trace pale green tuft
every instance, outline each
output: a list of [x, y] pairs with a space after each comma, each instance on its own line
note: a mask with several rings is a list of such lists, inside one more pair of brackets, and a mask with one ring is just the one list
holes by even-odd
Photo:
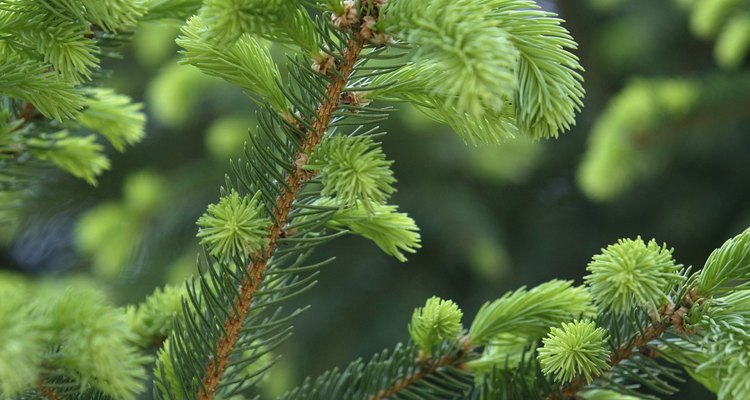
[[47, 351], [46, 333], [42, 328], [44, 323], [31, 313], [30, 301], [23, 284], [16, 282], [8, 282], [3, 276], [0, 285], [0, 399], [8, 399], [12, 398], [34, 385], [39, 375], [43, 359]]
[[737, 400], [745, 398], [750, 391], [750, 364], [748, 364], [748, 350], [745, 349], [744, 360], [737, 358], [732, 359], [727, 366], [727, 375], [719, 389], [717, 399], [720, 400]]
[[268, 103], [278, 112], [283, 113], [287, 111], [287, 101], [281, 90], [281, 76], [267, 48], [254, 38], [248, 35], [243, 35], [231, 45], [223, 45], [219, 43], [210, 35], [210, 31], [201, 19], [193, 16], [182, 29], [182, 35], [177, 39], [177, 43], [184, 49], [181, 54], [185, 57], [181, 62], [198, 67], [205, 74], [221, 78], [230, 83], [241, 87], [255, 100], [259, 99]]
[[467, 113], [460, 113], [447, 99], [446, 95], [437, 93], [431, 90], [432, 81], [440, 80], [436, 75], [433, 64], [424, 62], [407, 64], [397, 70], [385, 73], [373, 78], [371, 84], [375, 88], [364, 93], [364, 98], [390, 101], [406, 101], [411, 103], [420, 111], [433, 120], [448, 125], [467, 143], [475, 145], [479, 143], [501, 143], [516, 137], [519, 133], [516, 121], [515, 111], [509, 99], [505, 100], [500, 110], [484, 112], [482, 116], [474, 116]]
[[86, 107], [83, 112], [78, 115], [78, 121], [84, 126], [98, 132], [108, 139], [118, 151], [123, 151], [126, 145], [131, 145], [140, 141], [144, 137], [146, 118], [142, 111], [143, 105], [139, 103], [135, 103], [127, 96], [116, 94], [112, 89], [97, 88], [88, 90], [89, 96], [86, 100]]
[[98, 69], [100, 60], [97, 56], [100, 51], [94, 40], [89, 38], [92, 34], [88, 28], [76, 23], [65, 23], [38, 27], [19, 32], [19, 38], [34, 45], [37, 52], [43, 56], [44, 61], [48, 63], [60, 74], [62, 78], [75, 84], [79, 84], [85, 81], [91, 80], [91, 75], [94, 70]]
[[203, 4], [203, 0], [145, 0], [144, 6], [147, 10], [144, 19], [151, 20], [175, 20], [181, 23], [197, 13]]
[[355, 206], [359, 203], [371, 212], [376, 204], [384, 204], [395, 190], [392, 185], [396, 181], [390, 168], [393, 162], [386, 159], [381, 147], [370, 138], [360, 137], [334, 137], [325, 141], [317, 148], [307, 169], [320, 171], [323, 182], [322, 196], [335, 197], [339, 205], [347, 207]]
[[680, 274], [683, 265], [676, 264], [672, 257], [672, 250], [663, 245], [659, 246], [654, 239], [646, 243], [638, 236], [635, 240], [622, 239], [602, 250], [601, 254], [595, 255], [586, 269], [591, 273], [584, 278], [599, 306], [617, 313], [625, 313], [637, 307], [655, 310], [670, 301], [669, 294], [673, 287], [685, 278]]
[[[470, 0], [434, 0], [428, 1], [402, 0], [386, 3], [384, 22], [391, 33], [416, 46], [415, 63], [422, 70], [418, 78], [421, 89], [415, 93], [397, 93], [387, 88], [381, 91], [377, 84], [372, 97], [380, 95], [413, 102], [435, 119], [447, 123], [469, 141], [498, 142], [520, 132], [534, 139], [555, 137], [575, 124], [575, 113], [581, 110], [583, 93], [581, 67], [576, 56], [568, 51], [578, 47], [555, 14], [543, 11], [533, 1], [497, 0], [482, 2]], [[382, 84], [401, 85], [396, 74], [380, 78]]]
[[691, 10], [691, 26], [693, 33], [705, 39], [716, 37], [714, 52], [714, 57], [719, 65], [725, 69], [738, 69], [750, 50], [750, 9], [746, 0], [693, 0], [686, 3]]
[[717, 42], [714, 51], [715, 58], [719, 65], [726, 69], [738, 69], [742, 64], [746, 56], [750, 50], [750, 9], [735, 16], [729, 20], [719, 36], [717, 38]]
[[520, 332], [518, 334], [512, 333], [502, 333], [495, 336], [486, 344], [480, 358], [472, 360], [467, 363], [467, 367], [472, 371], [484, 374], [490, 374], [500, 369], [513, 369], [517, 368], [519, 364], [527, 359], [529, 355], [529, 345], [533, 351], [537, 345], [527, 336]]
[[49, 161], [76, 177], [83, 179], [91, 185], [97, 185], [96, 177], [111, 166], [109, 160], [103, 153], [103, 146], [96, 142], [96, 136], [92, 135], [82, 136], [70, 136], [67, 131], [61, 131], [54, 134], [47, 134], [28, 140], [27, 145], [32, 155], [41, 160]]
[[259, 34], [268, 33], [272, 26], [281, 24], [285, 19], [285, 15], [295, 8], [295, 1], [281, 0], [207, 0], [200, 12], [200, 16], [209, 28], [211, 35], [221, 42], [231, 42], [245, 33]]
[[25, 100], [30, 103], [46, 117], [61, 120], [72, 118], [84, 105], [83, 92], [75, 88], [73, 83], [62, 79], [58, 73], [49, 70], [48, 64], [23, 59], [13, 54], [0, 56], [0, 74], [3, 78], [0, 82], [0, 94]]
[[49, 328], [54, 334], [56, 353], [48, 360], [51, 366], [59, 368], [71, 377], [75, 377], [83, 383], [91, 384], [110, 396], [119, 399], [131, 399], [143, 391], [146, 374], [143, 365], [148, 359], [140, 354], [134, 343], [136, 336], [130, 329], [125, 312], [110, 306], [100, 293], [90, 290], [68, 290], [62, 296], [52, 299], [50, 304], [46, 307], [46, 318], [49, 322]]
[[580, 320], [569, 323], [563, 323], [560, 328], [553, 327], [547, 337], [543, 339], [543, 347], [538, 350], [538, 357], [543, 373], [547, 375], [554, 375], [555, 381], [566, 383], [572, 381], [578, 376], [583, 376], [586, 382], [589, 382], [608, 368], [609, 354], [606, 337], [607, 333], [603, 328], [597, 327], [593, 321], [584, 321]]
[[727, 240], [721, 247], [713, 251], [709, 256], [704, 267], [698, 275], [698, 283], [697, 285], [699, 294], [709, 295], [722, 289], [728, 284], [737, 281], [750, 279], [750, 228], [731, 239]]
[[91, 22], [111, 32], [119, 31], [134, 27], [145, 10], [143, 6], [143, 0], [110, 0], [106, 1], [98, 0], [81, 0], [83, 15]]
[[[648, 176], [659, 162], [661, 153], [655, 154], [647, 148], [657, 140], [664, 127], [689, 115], [702, 97], [706, 97], [704, 86], [688, 80], [649, 80], [639, 79], [631, 82], [612, 100], [593, 126], [588, 142], [588, 148], [579, 167], [577, 178], [582, 189], [587, 196], [598, 201], [614, 199], [641, 178]], [[712, 86], [719, 86], [721, 81], [707, 83]]]
[[580, 398], [583, 400], [640, 400], [643, 398], [624, 394], [611, 390], [597, 388], [595, 389], [586, 390], [580, 393]]
[[252, 198], [248, 196], [241, 196], [235, 190], [221, 198], [219, 203], [209, 205], [206, 213], [198, 219], [197, 224], [200, 228], [197, 237], [201, 239], [200, 243], [206, 246], [210, 254], [222, 258], [230, 258], [234, 256], [251, 254], [259, 250], [266, 244], [266, 239], [271, 222], [264, 215], [263, 208], [260, 202], [260, 192], [256, 193]]
[[28, 5], [33, 5], [38, 8], [34, 12], [48, 13], [65, 20], [72, 20], [84, 25], [94, 24], [106, 31], [111, 32], [121, 31], [134, 27], [145, 10], [143, 6], [143, 0], [78, 0], [74, 1], [68, 0], [23, 0]]
[[180, 379], [175, 372], [174, 363], [172, 362], [170, 349], [171, 345], [168, 337], [164, 342], [157, 354], [154, 370], [160, 376], [156, 376], [155, 383], [156, 387], [160, 393], [171, 393], [179, 396], [178, 399], [186, 398], [181, 390]]
[[717, 394], [719, 400], [734, 400], [744, 398], [750, 388], [750, 311], [750, 290], [733, 290], [726, 295], [715, 297], [699, 307], [704, 309], [695, 312], [696, 306], [691, 307], [691, 314], [696, 314], [694, 319], [699, 320], [690, 327], [701, 332], [701, 340], [690, 355], [691, 359], [697, 366], [694, 370], [688, 369], [691, 375]]
[[206, 24], [210, 34], [217, 42], [230, 45], [244, 34], [251, 34], [283, 43], [295, 43], [310, 53], [316, 52], [318, 48], [318, 39], [315, 27], [307, 12], [297, 1], [281, 0], [207, 0], [198, 15]]
[[506, 30], [510, 34], [510, 39], [520, 52], [519, 64], [516, 70], [518, 89], [513, 98], [520, 130], [534, 139], [557, 137], [560, 132], [568, 130], [575, 124], [575, 115], [583, 106], [582, 100], [584, 93], [582, 82], [581, 67], [577, 57], [567, 50], [577, 49], [577, 45], [566, 29], [561, 25], [562, 21], [553, 13], [542, 11], [535, 2], [520, 0], [491, 0], [496, 7], [494, 14], [501, 29]]
[[449, 300], [444, 300], [437, 297], [431, 297], [426, 303], [424, 307], [416, 308], [412, 316], [412, 320], [408, 327], [409, 333], [412, 339], [420, 348], [426, 354], [430, 354], [434, 346], [445, 340], [454, 340], [458, 338], [463, 330], [461, 320], [463, 313], [453, 301]]
[[497, 21], [491, 18], [492, 8], [487, 3], [470, 0], [433, 0], [427, 3], [420, 1], [405, 0], [387, 3], [385, 22], [392, 25], [391, 30], [396, 32], [408, 42], [418, 46], [415, 58], [429, 64], [429, 68], [434, 72], [432, 93], [445, 97], [447, 107], [456, 109], [459, 113], [479, 117], [487, 110], [502, 110], [505, 98], [511, 97], [516, 88], [515, 69], [518, 62], [518, 51], [511, 43], [507, 33], [497, 26]]
[[742, 3], [742, 0], [686, 0], [692, 10], [690, 21], [691, 28], [695, 34], [703, 38], [709, 38], [717, 34], [720, 30], [727, 18], [734, 14], [738, 5]]
[[[397, 212], [398, 206], [375, 204], [370, 211], [359, 202], [355, 206], [341, 209], [335, 213], [325, 226], [335, 230], [349, 230], [355, 234], [371, 240], [382, 250], [387, 254], [395, 257], [402, 262], [406, 261], [405, 253], [415, 253], [417, 249], [421, 247], [419, 229], [412, 218], [406, 214]], [[323, 203], [330, 205], [336, 205], [335, 201], [327, 198]]]
[[162, 288], [156, 288], [154, 292], [145, 299], [145, 301], [137, 306], [132, 306], [128, 308], [128, 318], [133, 331], [138, 335], [138, 343], [144, 346], [151, 344], [157, 344], [169, 336], [172, 330], [174, 318], [183, 314], [182, 301], [182, 297], [186, 292], [185, 285], [175, 286], [166, 285]]
[[570, 281], [553, 280], [528, 290], [521, 288], [513, 292], [508, 292], [502, 297], [492, 302], [485, 303], [479, 310], [469, 331], [472, 343], [479, 344], [486, 344], [498, 335], [508, 333], [518, 334], [527, 337], [529, 341], [536, 340], [548, 332], [549, 327], [581, 317], [593, 316], [595, 309], [592, 304], [592, 296], [585, 287], [574, 287]]

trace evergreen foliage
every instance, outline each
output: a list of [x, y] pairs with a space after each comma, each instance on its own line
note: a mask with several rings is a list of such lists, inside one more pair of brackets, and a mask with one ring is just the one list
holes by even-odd
[[690, 24], [694, 33], [703, 38], [716, 38], [716, 44], [714, 48], [714, 55], [719, 65], [726, 69], [737, 69], [750, 49], [750, 2], [739, 0], [682, 0], [680, 1], [690, 12]]
[[449, 300], [443, 300], [437, 297], [433, 297], [428, 299], [424, 307], [415, 309], [409, 329], [410, 334], [423, 353], [430, 353], [434, 345], [446, 340], [454, 340], [458, 338], [463, 328], [461, 324], [461, 319], [463, 314], [456, 304]]
[[608, 246], [600, 255], [595, 256], [587, 269], [591, 274], [586, 277], [586, 282], [589, 286], [599, 306], [617, 312], [626, 312], [635, 306], [650, 307], [657, 309], [669, 300], [664, 294], [669, 293], [670, 289], [684, 277], [679, 274], [682, 265], [676, 265], [672, 259], [671, 250], [667, 250], [665, 246], [660, 247], [653, 239], [646, 244], [639, 236], [636, 240], [620, 240], [617, 244]]
[[593, 321], [579, 321], [568, 323], [563, 323], [560, 328], [552, 327], [548, 336], [543, 339], [544, 346], [538, 350], [540, 363], [544, 373], [550, 375], [555, 374], [555, 381], [570, 382], [577, 376], [582, 375], [587, 381], [591, 381], [593, 375], [597, 375], [607, 368], [609, 352], [606, 346], [606, 331], [596, 326]]
[[[334, 370], [290, 393], [286, 398], [305, 398], [300, 392], [317, 399], [320, 393], [332, 393], [333, 388], [361, 388], [363, 382], [380, 385], [358, 395], [372, 399], [397, 398], [453, 399], [526, 398], [559, 399], [580, 397], [586, 399], [655, 398], [643, 389], [650, 389], [666, 395], [677, 391], [668, 381], [679, 380], [679, 371], [661, 362], [661, 358], [679, 365], [722, 399], [739, 399], [746, 395], [748, 306], [747, 278], [738, 278], [736, 270], [743, 270], [743, 255], [749, 248], [742, 234], [710, 255], [707, 267], [683, 279], [668, 280], [654, 286], [652, 282], [635, 280], [629, 275], [609, 275], [611, 287], [632, 287], [634, 299], [646, 298], [659, 290], [658, 299], [667, 299], [665, 305], [656, 310], [653, 303], [632, 301], [622, 304], [623, 309], [595, 308], [590, 304], [599, 292], [594, 286], [574, 287], [563, 281], [552, 281], [528, 290], [520, 289], [482, 307], [475, 317], [470, 329], [458, 335], [460, 312], [452, 302], [435, 298], [429, 299], [425, 308], [417, 308], [409, 328], [413, 343], [395, 348], [391, 359], [379, 354], [367, 365], [358, 360], [342, 372]], [[621, 241], [595, 256], [592, 265], [614, 257], [624, 263], [647, 260], [640, 269], [648, 274], [665, 273], [672, 279], [675, 266], [669, 251], [652, 241], [647, 245], [639, 239], [635, 241]], [[732, 280], [732, 287], [720, 291], [717, 285], [701, 291], [701, 281]], [[403, 348], [416, 347], [422, 349], [417, 356], [395, 358]], [[714, 272], [717, 254], [735, 254], [724, 261], [724, 269]], [[599, 271], [595, 269], [585, 278], [589, 283]], [[474, 384], [466, 384], [465, 374], [473, 376]], [[389, 375], [395, 370], [407, 371], [403, 374]], [[355, 398], [345, 394], [331, 398]], [[690, 274], [681, 268], [681, 277]]]
[[0, 334], [3, 338], [3, 356], [0, 362], [0, 377], [2, 381], [0, 398], [35, 398], [33, 387], [44, 397], [47, 390], [52, 390], [61, 398], [80, 398], [81, 393], [93, 391], [114, 399], [130, 399], [143, 392], [146, 378], [145, 365], [148, 359], [142, 354], [134, 342], [136, 336], [127, 322], [124, 310], [115, 308], [106, 303], [101, 293], [85, 288], [70, 289], [61, 294], [50, 292], [48, 287], [31, 287], [22, 283], [16, 283], [0, 288], [3, 298], [3, 311], [0, 315]]
[[225, 256], [229, 258], [239, 254], [253, 253], [261, 249], [265, 243], [265, 239], [270, 222], [260, 217], [259, 192], [251, 198], [247, 196], [241, 198], [237, 191], [232, 191], [228, 196], [222, 197], [218, 204], [209, 204], [207, 213], [198, 219], [197, 224], [201, 228], [197, 235], [212, 255], [219, 257]]
[[[98, 132], [118, 150], [142, 140], [146, 120], [139, 105], [109, 89], [96, 87], [95, 80], [100, 74], [101, 59], [115, 54], [112, 49], [117, 42], [129, 34], [147, 10], [141, 1], [113, 0], [1, 0], [0, 5], [0, 115], [3, 130], [2, 167], [12, 185], [4, 183], [0, 190], [16, 193], [21, 198], [29, 183], [24, 174], [17, 172], [34, 164], [53, 165], [91, 184], [96, 184], [97, 177], [111, 166], [98, 137], [90, 132]], [[14, 206], [13, 202], [2, 202], [4, 208]]]
[[[746, 74], [728, 75], [721, 74], [700, 79], [638, 79], [628, 84], [611, 102], [593, 127], [589, 140], [589, 147], [579, 168], [578, 176], [581, 187], [588, 196], [596, 200], [607, 200], [615, 198], [639, 180], [647, 177], [665, 164], [665, 150], [677, 139], [674, 134], [686, 134], [693, 131], [701, 132], [705, 129], [716, 129], [711, 118], [696, 118], [696, 114], [703, 116], [716, 115], [720, 110], [727, 115], [721, 124], [732, 124], [735, 107], [744, 109], [744, 104], [747, 100], [750, 87], [750, 79]], [[696, 127], [686, 126], [697, 121]]]
[[[521, 133], [531, 139], [552, 138], [571, 127], [583, 102], [582, 69], [572, 51], [577, 46], [558, 17], [527, 0], [360, 0], [356, 1], [162, 0], [0, 0], [0, 147], [5, 165], [21, 167], [28, 157], [50, 163], [92, 184], [110, 164], [94, 130], [119, 150], [142, 139], [145, 120], [139, 104], [93, 83], [108, 41], [124, 37], [141, 21], [160, 19], [185, 21], [178, 39], [183, 62], [241, 89], [261, 108], [240, 158], [233, 159], [217, 200], [197, 221], [201, 249], [197, 274], [178, 287], [158, 289], [137, 307], [113, 308], [98, 291], [75, 287], [53, 297], [56, 290], [0, 279], [0, 398], [95, 399], [226, 399], [251, 397], [277, 359], [272, 355], [292, 333], [292, 321], [308, 307], [288, 310], [287, 303], [315, 286], [322, 265], [310, 255], [320, 245], [349, 233], [361, 236], [401, 262], [422, 245], [416, 221], [389, 203], [396, 177], [377, 138], [392, 109], [380, 101], [407, 101], [434, 119], [448, 124], [467, 142], [500, 142]], [[463, 312], [454, 301], [433, 297], [412, 313], [408, 342], [304, 382], [281, 399], [496, 399], [500, 398], [583, 399], [645, 398], [673, 394], [682, 369], [723, 399], [740, 399], [748, 394], [750, 310], [750, 233], [748, 229], [713, 252], [702, 270], [692, 271], [672, 259], [672, 251], [652, 240], [620, 240], [593, 257], [582, 287], [560, 279], [512, 291], [482, 305], [464, 329]], [[608, 149], [584, 163], [581, 179], [595, 197], [604, 199], [625, 187], [636, 173], [627, 169], [606, 183], [598, 174], [605, 163], [638, 156], [632, 146], [620, 146], [618, 141], [683, 114], [697, 103], [711, 101], [710, 83], [645, 81], [635, 85], [609, 110], [593, 140]], [[131, 239], [138, 230], [124, 223], [130, 215], [148, 215], [158, 204], [160, 179], [145, 172], [126, 187], [125, 202], [96, 209], [97, 218], [81, 221], [78, 234], [83, 247], [96, 254], [108, 240]], [[282, 69], [270, 49], [277, 44], [287, 53]], [[123, 260], [115, 258], [108, 267], [114, 277]], [[632, 113], [644, 116], [633, 123]]]
[[396, 181], [390, 168], [392, 163], [386, 160], [381, 148], [368, 137], [335, 137], [321, 144], [313, 156], [313, 160], [306, 165], [307, 169], [320, 172], [323, 182], [322, 196], [336, 197], [336, 202], [343, 205], [355, 207], [360, 203], [370, 212], [374, 205], [385, 203], [389, 197], [395, 190], [391, 185]]

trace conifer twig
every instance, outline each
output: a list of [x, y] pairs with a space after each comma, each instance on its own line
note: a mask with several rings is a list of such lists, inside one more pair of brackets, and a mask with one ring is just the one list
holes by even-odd
[[388, 388], [380, 390], [377, 394], [369, 397], [368, 400], [383, 400], [392, 396], [432, 374], [442, 367], [451, 366], [461, 369], [465, 369], [465, 355], [475, 350], [477, 346], [474, 346], [468, 336], [465, 336], [459, 340], [459, 347], [458, 351], [445, 355], [434, 361], [428, 359], [423, 362], [418, 371], [401, 379]]
[[[648, 345], [649, 342], [662, 336], [670, 327], [674, 327], [679, 331], [685, 331], [683, 316], [688, 313], [693, 304], [704, 301], [704, 299], [697, 296], [694, 291], [690, 291], [686, 296], [681, 307], [676, 307], [672, 305], [663, 307], [658, 314], [658, 318], [653, 322], [644, 328], [635, 338], [621, 343], [617, 349], [611, 352], [609, 362], [610, 370], [614, 368], [622, 362], [632, 356], [634, 351]], [[582, 379], [577, 379], [570, 384], [564, 387], [561, 393], [561, 398], [556, 394], [549, 396], [547, 400], [568, 399], [574, 399], [579, 391], [589, 383]], [[597, 379], [600, 375], [592, 377], [591, 381]]]
[[391, 397], [415, 383], [438, 370], [440, 368], [449, 365], [455, 364], [458, 360], [454, 355], [446, 355], [420, 369], [416, 372], [398, 381], [392, 386], [390, 388], [381, 390], [376, 394], [370, 397], [369, 400], [382, 400]]
[[36, 381], [36, 386], [39, 391], [46, 399], [51, 400], [61, 400], [61, 397], [57, 395], [58, 394], [54, 392], [54, 390], [44, 385], [44, 383], [43, 379], [40, 379]]
[[[199, 400], [210, 400], [214, 398], [222, 375], [227, 365], [231, 353], [238, 339], [240, 331], [252, 305], [253, 297], [263, 278], [268, 264], [275, 251], [296, 197], [305, 182], [312, 178], [308, 171], [295, 162], [295, 169], [285, 178], [285, 185], [276, 201], [276, 205], [273, 217], [274, 222], [269, 231], [267, 247], [256, 254], [252, 261], [246, 266], [247, 274], [239, 290], [240, 297], [235, 300], [235, 309], [239, 311], [230, 317], [223, 326], [223, 334], [216, 348], [216, 358], [208, 366], [198, 395]], [[341, 96], [366, 41], [362, 36], [358, 34], [348, 41], [337, 73], [331, 75], [332, 79], [327, 87], [323, 102], [317, 106], [316, 119], [312, 122], [313, 131], [307, 131], [302, 143], [301, 149], [294, 158], [303, 158], [319, 144], [332, 118], [334, 111], [339, 107]]]

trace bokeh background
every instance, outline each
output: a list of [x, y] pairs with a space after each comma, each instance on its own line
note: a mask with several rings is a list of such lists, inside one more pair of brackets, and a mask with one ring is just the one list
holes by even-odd
[[[296, 302], [313, 306], [295, 322], [294, 336], [277, 352], [283, 357], [263, 389], [273, 395], [313, 375], [394, 345], [408, 338], [406, 327], [413, 310], [432, 295], [453, 299], [464, 309], [466, 324], [482, 304], [522, 285], [532, 286], [556, 277], [580, 282], [591, 256], [619, 238], [640, 236], [669, 244], [678, 262], [700, 268], [712, 249], [750, 225], [750, 92], [741, 71], [749, 66], [742, 58], [731, 68], [722, 68], [715, 56], [715, 39], [696, 36], [687, 1], [648, 0], [608, 1], [561, 0], [542, 2], [545, 8], [558, 12], [579, 44], [578, 54], [585, 69], [586, 104], [573, 129], [556, 140], [534, 143], [521, 139], [494, 146], [467, 146], [445, 126], [437, 125], [405, 106], [385, 126], [384, 149], [394, 165], [398, 191], [391, 200], [416, 220], [422, 233], [422, 249], [404, 264], [383, 254], [371, 242], [355, 237], [342, 238], [318, 250], [317, 257], [337, 256], [337, 260], [322, 271], [319, 285]], [[239, 90], [178, 63], [177, 26], [144, 25], [123, 50], [123, 59], [110, 62], [106, 84], [144, 103], [149, 119], [146, 140], [122, 154], [111, 151], [113, 165], [95, 188], [53, 170], [47, 171], [23, 207], [22, 223], [2, 230], [1, 268], [36, 279], [52, 279], [103, 288], [117, 305], [139, 302], [159, 284], [178, 284], [195, 272], [197, 248], [195, 219], [215, 200], [230, 158], [239, 156], [248, 129], [253, 129], [255, 108]], [[681, 106], [686, 91], [649, 89], [648, 81], [668, 85], [699, 81], [692, 87], [693, 105]], [[592, 148], [596, 131], [618, 131], [619, 139], [606, 150]], [[674, 398], [704, 400], [713, 396], [694, 384]], [[587, 162], [591, 165], [593, 188], [581, 184], [582, 167]], [[609, 151], [608, 164], [588, 160], [594, 151]], [[627, 174], [627, 184], [609, 187]]]

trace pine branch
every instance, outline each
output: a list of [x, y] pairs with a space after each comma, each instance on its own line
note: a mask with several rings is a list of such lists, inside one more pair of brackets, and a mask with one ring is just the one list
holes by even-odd
[[43, 380], [39, 379], [36, 384], [36, 386], [38, 390], [46, 399], [51, 400], [62, 400], [60, 396], [58, 396], [56, 392], [52, 389], [46, 386], [45, 385]]
[[440, 368], [451, 365], [459, 369], [460, 357], [455, 356], [457, 354], [450, 354], [428, 364], [417, 372], [400, 380], [389, 388], [382, 390], [373, 396], [369, 397], [369, 400], [382, 400], [390, 398], [410, 386], [416, 383], [434, 373]]
[[666, 333], [669, 328], [674, 327], [677, 331], [685, 332], [683, 317], [687, 315], [693, 305], [702, 303], [706, 299], [696, 296], [693, 292], [689, 292], [679, 307], [670, 305], [663, 307], [655, 321], [645, 327], [633, 338], [623, 342], [615, 349], [610, 354], [609, 363], [609, 368], [598, 375], [592, 377], [588, 382], [584, 379], [576, 379], [570, 384], [563, 387], [560, 393], [549, 396], [547, 400], [570, 399], [576, 398], [577, 394], [589, 384], [615, 368], [623, 362], [631, 357], [637, 351], [643, 348]]
[[[235, 302], [236, 313], [224, 323], [224, 332], [216, 349], [217, 358], [209, 364], [198, 395], [199, 400], [208, 400], [214, 398], [222, 375], [228, 364], [230, 355], [238, 339], [241, 328], [252, 306], [253, 296], [263, 279], [269, 260], [273, 256], [294, 202], [304, 183], [314, 177], [314, 173], [302, 168], [302, 163], [295, 163], [295, 169], [285, 179], [285, 186], [277, 200], [273, 218], [274, 223], [269, 230], [268, 245], [254, 257], [252, 262], [245, 267], [248, 272], [239, 291], [240, 295]], [[305, 159], [320, 142], [331, 121], [334, 111], [339, 107], [341, 96], [366, 41], [361, 35], [357, 35], [347, 43], [342, 62], [331, 83], [327, 86], [325, 100], [317, 108], [316, 119], [312, 123], [312, 130], [307, 130], [300, 150], [296, 154], [296, 159]]]

